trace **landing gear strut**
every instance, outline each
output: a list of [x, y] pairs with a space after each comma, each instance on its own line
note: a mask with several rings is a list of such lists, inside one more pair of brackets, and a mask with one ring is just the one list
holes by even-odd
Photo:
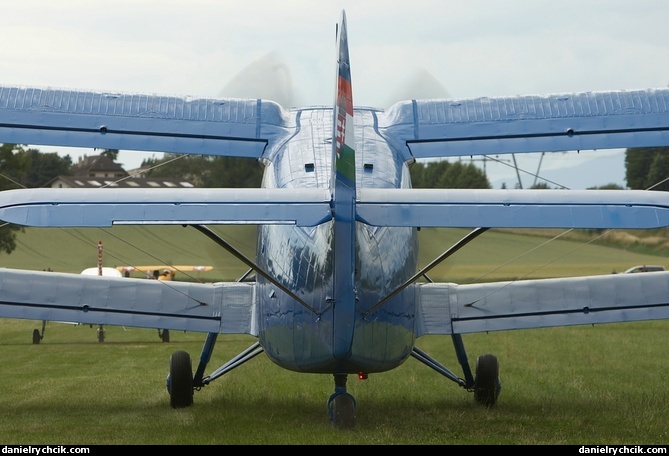
[[497, 358], [490, 354], [485, 354], [477, 358], [475, 372], [473, 376], [469, 366], [466, 353], [462, 339], [461, 334], [453, 334], [452, 339], [458, 360], [463, 370], [465, 379], [460, 378], [447, 368], [416, 347], [413, 348], [412, 356], [421, 362], [453, 381], [468, 391], [473, 391], [475, 401], [487, 407], [491, 407], [495, 405], [501, 389], [501, 382], [499, 378], [499, 364]]
[[32, 343], [35, 344], [39, 344], [44, 337], [46, 322], [44, 319], [42, 322], [42, 329], [40, 334], [40, 332], [37, 328], [33, 330], [32, 337]]
[[170, 334], [168, 329], [164, 329], [162, 330], [158, 329], [158, 335], [161, 340], [166, 343], [170, 341]]
[[190, 354], [185, 351], [175, 351], [170, 358], [170, 370], [166, 380], [167, 390], [170, 396], [170, 403], [173, 408], [185, 408], [193, 405], [194, 390], [199, 390], [215, 379], [236, 368], [263, 352], [259, 342], [255, 343], [212, 373], [205, 377], [204, 373], [211, 356], [217, 337], [218, 333], [208, 333], [206, 340], [200, 356], [200, 360], [194, 375]]
[[99, 325], [99, 327], [97, 330], [97, 335], [98, 341], [99, 343], [103, 343], [105, 340], [105, 330], [103, 326], [104, 325]]

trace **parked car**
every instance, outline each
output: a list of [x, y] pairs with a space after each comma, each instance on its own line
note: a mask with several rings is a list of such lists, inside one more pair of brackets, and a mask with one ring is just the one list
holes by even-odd
[[639, 265], [628, 269], [623, 272], [625, 273], [629, 273], [650, 272], [664, 271], [666, 270], [664, 266], [658, 265]]

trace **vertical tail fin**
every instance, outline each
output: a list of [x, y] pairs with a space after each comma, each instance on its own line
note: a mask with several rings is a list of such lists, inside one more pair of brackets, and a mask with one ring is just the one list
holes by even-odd
[[336, 188], [341, 185], [351, 188], [355, 197], [355, 160], [352, 89], [345, 12], [342, 12], [341, 20], [338, 29], [337, 59], [338, 71], [337, 69], [336, 97], [334, 107], [334, 132], [333, 153], [333, 166], [332, 191], [336, 193]]
[[355, 311], [355, 232], [355, 204], [356, 196], [353, 117], [351, 79], [345, 13], [343, 11], [338, 29], [337, 59], [338, 63], [333, 129], [333, 154], [331, 187], [334, 221], [334, 238], [333, 242], [334, 272], [333, 294], [334, 294], [333, 354], [336, 359], [343, 360], [349, 356], [352, 345]]

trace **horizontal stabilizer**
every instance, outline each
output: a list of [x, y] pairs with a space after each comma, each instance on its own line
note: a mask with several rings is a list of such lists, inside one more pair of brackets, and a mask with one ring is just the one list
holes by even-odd
[[499, 228], [586, 228], [646, 229], [669, 226], [669, 192], [633, 190], [505, 190], [443, 189], [361, 189], [359, 193], [360, 199], [357, 205], [357, 219], [372, 226], [448, 227], [472, 228], [476, 227]]
[[314, 189], [308, 192], [295, 189], [97, 189], [92, 191], [88, 189], [43, 189], [15, 190], [0, 192], [0, 220], [20, 225], [40, 227], [106, 227], [114, 225], [145, 224], [287, 224], [311, 226], [321, 223], [331, 218], [329, 191]]

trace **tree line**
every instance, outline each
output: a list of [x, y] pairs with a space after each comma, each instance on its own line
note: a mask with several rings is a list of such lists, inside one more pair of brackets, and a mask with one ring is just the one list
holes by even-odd
[[[160, 177], [185, 179], [199, 187], [208, 188], [226, 187], [239, 188], [249, 188], [260, 187], [262, 180], [262, 167], [257, 160], [248, 158], [183, 155], [166, 153], [162, 158], [145, 159], [140, 166], [149, 169], [145, 176], [156, 178]], [[43, 187], [59, 175], [72, 175], [79, 163], [74, 163], [69, 155], [62, 156], [55, 152], [47, 153], [23, 145], [0, 144], [0, 170], [1, 175], [0, 189]], [[471, 162], [442, 160], [430, 162], [416, 162], [409, 168], [414, 188], [492, 188], [485, 173]], [[669, 190], [669, 181], [665, 182], [669, 173], [669, 147], [626, 149], [625, 156], [626, 182], [629, 189]], [[100, 154], [115, 160], [119, 150], [103, 150]], [[539, 182], [531, 188], [551, 188], [544, 182]], [[622, 188], [614, 183], [599, 188]]]

